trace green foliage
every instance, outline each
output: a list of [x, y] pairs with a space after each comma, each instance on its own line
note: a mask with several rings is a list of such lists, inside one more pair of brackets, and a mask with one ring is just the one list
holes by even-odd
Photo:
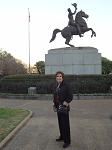
[[109, 59], [102, 57], [102, 74], [107, 74], [112, 73], [112, 61], [109, 60]]
[[5, 50], [4, 52], [1, 48], [0, 51], [0, 59], [11, 58], [12, 58], [14, 57], [10, 55], [12, 54], [6, 52]]
[[[28, 92], [28, 88], [33, 86], [37, 88], [37, 93], [40, 94], [47, 94], [52, 93], [53, 86], [55, 82], [55, 76], [53, 75], [42, 75], [30, 74], [26, 74], [24, 75], [19, 75], [7, 76], [1, 79], [0, 82], [0, 91], [2, 92], [9, 93], [24, 94]], [[66, 77], [65, 75], [65, 80], [71, 84], [73, 91], [73, 93], [108, 93], [110, 90], [110, 86], [112, 86], [112, 76], [110, 75], [67, 75]]]
[[37, 70], [39, 74], [45, 74], [45, 62], [43, 61], [39, 61], [35, 63], [37, 64], [33, 65], [36, 66]]

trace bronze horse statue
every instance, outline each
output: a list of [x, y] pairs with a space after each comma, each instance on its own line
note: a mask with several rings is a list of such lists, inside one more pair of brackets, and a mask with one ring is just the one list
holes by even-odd
[[[52, 37], [50, 41], [51, 42], [55, 40], [56, 36], [57, 33], [61, 32], [61, 35], [64, 36], [62, 37], [66, 39], [65, 44], [70, 45], [68, 46], [74, 47], [74, 45], [69, 44], [70, 40], [72, 39], [73, 35], [78, 35], [77, 27], [75, 26], [69, 26], [65, 27], [65, 28], [61, 30], [59, 29], [55, 29], [53, 32]], [[86, 18], [87, 19], [89, 17], [85, 12], [81, 10], [82, 11], [80, 11], [76, 14], [75, 21], [80, 27], [81, 31], [81, 34], [85, 34], [84, 33], [91, 30], [92, 32], [92, 33], [91, 37], [96, 36], [96, 34], [92, 28], [88, 28], [86, 21], [83, 19]]]

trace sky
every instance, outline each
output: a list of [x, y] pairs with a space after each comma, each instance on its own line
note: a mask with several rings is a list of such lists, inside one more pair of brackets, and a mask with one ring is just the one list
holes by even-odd
[[67, 9], [70, 8], [74, 12], [74, 7], [70, 4], [77, 3], [77, 12], [81, 10], [85, 11], [85, 13], [89, 15], [87, 22], [88, 27], [91, 27], [96, 33], [96, 37], [91, 38], [91, 31], [86, 32], [82, 38], [78, 36], [74, 36], [70, 43], [78, 47], [85, 46], [89, 46], [97, 48], [99, 53], [101, 53], [102, 57], [105, 57], [112, 60], [112, 48], [111, 44], [112, 42], [111, 38], [112, 34], [112, 1], [110, 0], [72, 0], [0, 0], [0, 48], [6, 51], [16, 58], [22, 61], [23, 63], [28, 64], [29, 62], [29, 53], [28, 30], [28, 23], [29, 19], [28, 12], [28, 7], [30, 11], [30, 62], [33, 66], [37, 61], [45, 61], [45, 56], [48, 52], [48, 50], [57, 48], [68, 47], [65, 44], [65, 39], [58, 33], [54, 42], [49, 43], [54, 29], [58, 28], [62, 30], [68, 23], [68, 14]]

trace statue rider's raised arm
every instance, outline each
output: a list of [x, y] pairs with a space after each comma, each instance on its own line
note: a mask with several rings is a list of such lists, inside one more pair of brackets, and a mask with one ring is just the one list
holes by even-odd
[[77, 10], [77, 4], [75, 3], [71, 4], [75, 7], [75, 12], [74, 10], [73, 14], [70, 8], [68, 8], [68, 20], [69, 18], [68, 26], [76, 26], [77, 28], [78, 34], [81, 38], [82, 37], [81, 32], [80, 26], [76, 23], [75, 22], [74, 17], [73, 19], [73, 15], [75, 15]]

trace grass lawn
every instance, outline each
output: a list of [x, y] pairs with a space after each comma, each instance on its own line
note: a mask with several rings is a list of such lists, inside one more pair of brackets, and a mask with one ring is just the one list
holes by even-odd
[[29, 111], [27, 110], [20, 109], [4, 108], [0, 108], [0, 142], [16, 127], [29, 113]]

